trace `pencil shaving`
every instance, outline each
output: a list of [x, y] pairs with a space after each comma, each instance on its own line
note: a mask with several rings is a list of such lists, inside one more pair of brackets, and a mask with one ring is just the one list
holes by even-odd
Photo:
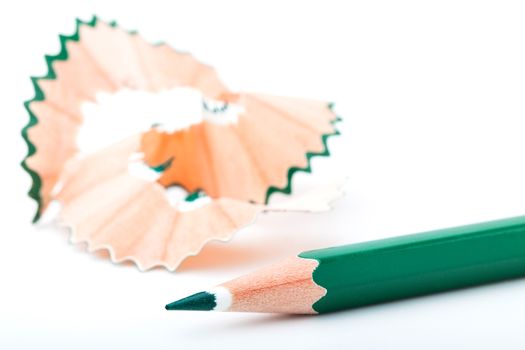
[[[321, 211], [329, 208], [329, 203], [341, 194], [340, 185], [330, 185], [298, 198], [293, 197], [276, 205], [267, 204], [272, 193], [279, 192], [290, 194], [292, 175], [298, 171], [310, 172], [310, 157], [328, 155], [326, 139], [338, 133], [333, 124], [338, 119], [326, 102], [230, 91], [220, 81], [213, 68], [196, 61], [191, 55], [177, 52], [166, 45], [150, 45], [139, 36], [95, 19], [89, 23], [79, 22], [76, 34], [61, 37], [62, 50], [57, 56], [48, 57], [49, 72], [46, 77], [33, 79], [37, 95], [25, 104], [31, 118], [23, 133], [30, 152], [22, 164], [34, 179], [30, 194], [38, 203], [37, 220], [53, 200], [61, 203], [59, 222], [72, 228], [71, 242], [86, 242], [90, 251], [107, 249], [114, 263], [131, 259], [142, 271], [159, 265], [173, 271], [187, 256], [196, 255], [209, 240], [227, 241], [241, 228], [253, 222], [259, 213], [275, 211]], [[132, 106], [133, 111], [126, 113], [124, 107], [98, 119], [90, 114], [108, 101], [117, 101], [126, 90], [129, 102], [144, 97], [154, 108]], [[179, 190], [186, 195], [177, 199], [171, 195]], [[136, 121], [140, 121], [135, 129], [124, 130]], [[85, 132], [94, 124], [92, 132]]]
[[197, 254], [209, 240], [229, 240], [236, 231], [252, 222], [263, 207], [242, 201], [225, 198], [214, 199], [197, 208], [187, 211], [182, 211], [171, 204], [163, 187], [155, 181], [144, 180], [131, 174], [127, 165], [129, 157], [136, 149], [138, 136], [129, 139], [83, 159], [73, 160], [67, 165], [62, 184], [62, 188], [57, 197], [63, 206], [58, 220], [64, 225], [72, 228], [72, 243], [87, 242], [89, 251], [107, 248], [114, 262], [132, 260], [142, 271], [160, 265], [172, 271], [188, 256]]

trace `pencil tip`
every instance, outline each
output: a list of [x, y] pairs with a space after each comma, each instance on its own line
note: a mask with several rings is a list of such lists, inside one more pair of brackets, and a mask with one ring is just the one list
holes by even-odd
[[165, 306], [166, 310], [188, 310], [205, 311], [209, 311], [213, 310], [216, 306], [216, 300], [215, 295], [207, 292], [200, 292], [184, 298], [170, 303]]

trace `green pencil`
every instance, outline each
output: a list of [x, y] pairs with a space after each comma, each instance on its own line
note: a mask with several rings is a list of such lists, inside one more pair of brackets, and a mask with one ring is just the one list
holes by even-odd
[[337, 247], [304, 252], [283, 262], [241, 277], [213, 288], [166, 305], [167, 310], [204, 310], [316, 314], [363, 306], [515, 278], [525, 275], [525, 216], [483, 223]]

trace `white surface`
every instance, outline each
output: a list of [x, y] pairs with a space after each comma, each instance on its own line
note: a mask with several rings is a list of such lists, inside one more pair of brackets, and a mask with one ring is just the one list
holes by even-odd
[[[506, 283], [318, 317], [294, 317], [273, 315], [165, 312], [164, 304], [304, 249], [390, 236], [516, 215], [525, 214], [525, 8], [522, 2], [485, 1], [317, 2], [277, 3], [149, 1], [132, 5], [122, 2], [96, 1], [68, 2], [64, 1], [4, 2], [0, 6], [1, 72], [0, 93], [2, 181], [0, 185], [2, 229], [0, 237], [0, 349], [103, 349], [284, 348], [319, 348], [330, 343], [354, 349], [524, 349], [525, 279]], [[28, 119], [21, 102], [33, 95], [28, 77], [45, 73], [43, 54], [57, 52], [57, 32], [72, 32], [77, 14], [87, 19], [92, 12], [138, 30], [150, 39], [165, 40], [215, 65], [227, 84], [236, 89], [337, 100], [339, 113], [345, 117], [341, 137], [330, 141], [334, 157], [312, 162], [317, 180], [344, 173], [349, 175], [348, 193], [331, 213], [262, 216], [256, 225], [243, 231], [231, 243], [209, 245], [198, 258], [191, 258], [177, 274], [159, 270], [141, 273], [131, 265], [115, 266], [105, 258], [85, 253], [84, 248], [70, 245], [64, 232], [51, 228], [36, 228], [28, 224], [35, 206], [25, 195], [31, 180], [17, 165], [27, 151], [18, 132]], [[299, 188], [309, 176], [302, 174], [296, 176]]]

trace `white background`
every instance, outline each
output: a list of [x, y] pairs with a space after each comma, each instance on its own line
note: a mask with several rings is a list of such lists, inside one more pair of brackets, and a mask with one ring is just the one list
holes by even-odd
[[[163, 304], [305, 249], [341, 244], [525, 214], [525, 5], [521, 2], [493, 1], [302, 2], [150, 1], [141, 2], [73, 1], [2, 2], [0, 6], [0, 160], [0, 221], [0, 349], [125, 349], [262, 348], [316, 348], [338, 344], [354, 349], [523, 349], [525, 345], [525, 280], [521, 280], [317, 317], [295, 317], [274, 315], [165, 312]], [[331, 213], [313, 215], [291, 214], [267, 215], [227, 244], [210, 244], [199, 257], [189, 259], [176, 274], [161, 270], [141, 273], [132, 265], [113, 265], [106, 257], [86, 253], [84, 247], [69, 245], [66, 232], [55, 228], [36, 228], [29, 223], [36, 206], [25, 195], [31, 181], [18, 165], [27, 150], [18, 132], [28, 119], [21, 103], [34, 94], [28, 76], [45, 74], [44, 54], [58, 51], [58, 33], [72, 33], [76, 15], [88, 20], [93, 12], [108, 20], [115, 19], [124, 27], [138, 30], [149, 39], [166, 41], [214, 65], [226, 83], [234, 89], [335, 100], [345, 122], [341, 124], [342, 136], [330, 142], [334, 157], [313, 161], [314, 178], [323, 180], [338, 174], [349, 174], [347, 196], [337, 202]], [[303, 174], [296, 177], [299, 187], [309, 179]]]

